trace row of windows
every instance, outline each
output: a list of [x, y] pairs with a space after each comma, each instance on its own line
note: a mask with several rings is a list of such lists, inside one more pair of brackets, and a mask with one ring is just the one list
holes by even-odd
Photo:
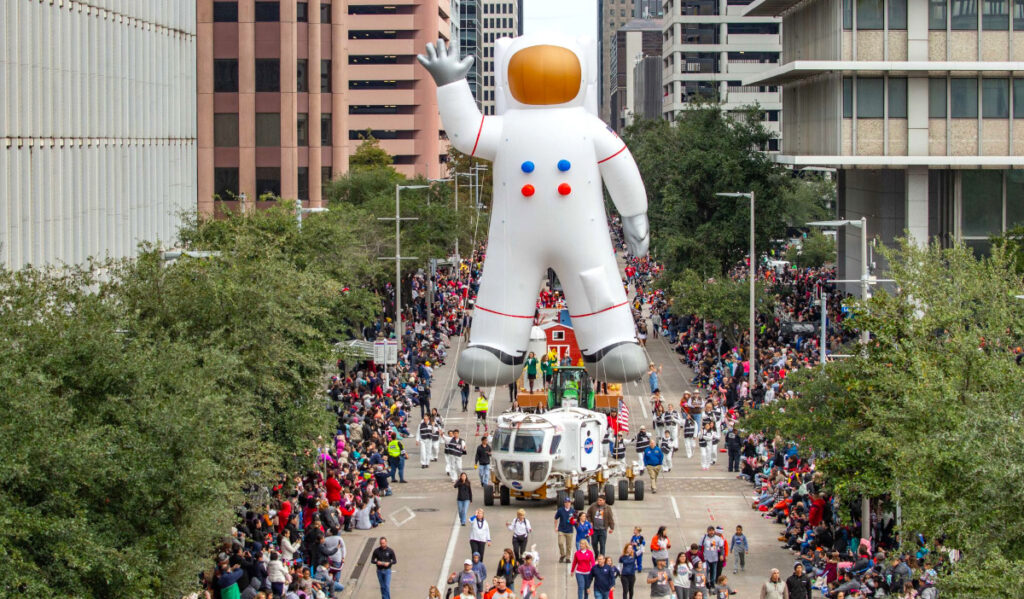
[[[280, 92], [280, 59], [255, 59], [255, 92]], [[222, 92], [231, 93], [239, 91], [238, 59], [214, 59], [213, 72], [215, 92]], [[309, 71], [307, 59], [298, 59], [296, 65], [296, 92], [309, 92]], [[331, 93], [332, 89], [331, 60], [321, 60], [321, 76], [320, 89], [321, 93]]]
[[[254, 22], [280, 22], [280, 6], [278, 1], [255, 1], [254, 6]], [[238, 22], [238, 1], [214, 1], [213, 6], [213, 22]], [[296, 21], [301, 22], [308, 22], [308, 2], [298, 2], [296, 6]], [[320, 10], [320, 23], [331, 23], [331, 4], [321, 3]]]
[[[240, 192], [240, 179], [238, 167], [214, 167], [214, 193], [219, 195], [221, 199], [226, 200], [233, 196], [238, 196]], [[257, 195], [271, 193], [277, 196], [281, 196], [281, 167], [257, 167], [255, 170]], [[309, 167], [297, 167], [297, 176], [298, 199], [305, 200], [309, 198]], [[321, 167], [321, 183], [328, 183], [332, 177], [332, 167]]]
[[[1024, 0], [928, 0], [928, 23], [931, 30], [954, 30], [977, 30], [979, 23], [979, 4], [981, 12], [981, 26], [983, 30], [1010, 30], [1012, 4], [1012, 21], [1014, 30], [1024, 30]], [[843, 28], [852, 30], [855, 16], [857, 30], [879, 30], [887, 27], [894, 30], [907, 30], [907, 0], [843, 0]], [[911, 0], [922, 2], [926, 0]]]
[[514, 8], [513, 3], [502, 3], [499, 11], [497, 4], [485, 4], [483, 8], [484, 14], [509, 14], [513, 12]]
[[484, 24], [484, 28], [503, 28], [507, 29], [512, 28], [513, 24], [511, 18], [486, 18]]
[[[281, 147], [281, 121], [280, 113], [255, 113], [255, 147]], [[239, 147], [239, 118], [237, 113], [215, 113], [214, 118], [214, 147]], [[297, 145], [301, 147], [308, 146], [309, 140], [309, 117], [307, 113], [298, 113], [296, 122], [297, 134]], [[324, 112], [321, 116], [321, 146], [332, 146], [332, 115]]]
[[[947, 114], [952, 118], [978, 118], [980, 98], [981, 117], [986, 118], [1010, 118], [1010, 80], [1005, 78], [931, 78], [929, 82], [929, 102], [928, 109], [930, 118], [946, 118]], [[907, 118], [907, 78], [888, 77], [888, 97], [885, 92], [885, 82], [884, 78], [860, 77], [854, 82], [852, 78], [846, 76], [843, 80], [843, 118], [852, 118], [854, 111], [854, 93], [856, 93], [856, 118], [883, 118], [886, 96], [889, 118]], [[1024, 79], [1013, 79], [1013, 114], [1015, 118], [1024, 118]]]

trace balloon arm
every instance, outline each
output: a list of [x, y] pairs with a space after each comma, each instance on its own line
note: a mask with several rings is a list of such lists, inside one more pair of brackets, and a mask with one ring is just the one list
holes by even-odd
[[500, 137], [502, 117], [496, 116], [484, 117], [478, 108], [470, 90], [468, 82], [463, 78], [438, 88], [437, 92], [438, 104], [442, 122], [451, 143], [456, 149], [465, 154], [488, 160], [494, 159]]

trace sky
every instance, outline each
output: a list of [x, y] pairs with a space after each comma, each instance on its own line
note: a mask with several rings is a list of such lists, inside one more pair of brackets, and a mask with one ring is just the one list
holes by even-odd
[[597, 35], [597, 0], [521, 0], [524, 4], [524, 34], [537, 33], [553, 31], [574, 37], [586, 36], [595, 39]]

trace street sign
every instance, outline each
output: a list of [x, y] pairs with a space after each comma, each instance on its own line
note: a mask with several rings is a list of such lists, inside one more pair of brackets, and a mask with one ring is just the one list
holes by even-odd
[[398, 346], [396, 340], [390, 340], [379, 339], [374, 342], [373, 353], [373, 361], [379, 365], [390, 365], [397, 364], [398, 358]]

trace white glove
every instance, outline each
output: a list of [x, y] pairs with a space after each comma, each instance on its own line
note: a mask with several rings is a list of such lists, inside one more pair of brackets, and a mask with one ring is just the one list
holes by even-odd
[[434, 44], [426, 44], [426, 56], [418, 54], [417, 59], [430, 73], [438, 87], [457, 81], [466, 77], [474, 62], [473, 56], [468, 56], [460, 60], [458, 46], [453, 41], [449, 50], [443, 40], [439, 40]]

